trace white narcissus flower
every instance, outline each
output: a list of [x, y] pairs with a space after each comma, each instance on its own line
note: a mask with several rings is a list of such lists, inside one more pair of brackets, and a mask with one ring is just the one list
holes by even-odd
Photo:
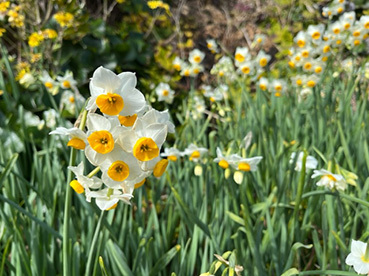
[[170, 104], [173, 102], [174, 96], [174, 91], [170, 88], [169, 84], [165, 83], [159, 83], [159, 84], [155, 89], [155, 93], [156, 93], [158, 97], [158, 101], [164, 101]]
[[231, 166], [235, 169], [241, 171], [247, 172], [252, 171], [256, 171], [258, 167], [257, 166], [263, 158], [262, 156], [258, 156], [250, 158], [243, 158], [238, 155], [234, 154], [230, 163]]
[[309, 40], [307, 35], [304, 31], [300, 31], [294, 38], [294, 42], [298, 45], [298, 47], [302, 48], [306, 46]]
[[245, 75], [249, 75], [253, 74], [254, 70], [254, 62], [252, 61], [246, 61], [238, 65], [238, 71]]
[[41, 76], [39, 78], [40, 80], [51, 94], [54, 95], [56, 95], [59, 91], [58, 86], [57, 88], [58, 83], [53, 79], [51, 77], [47, 71], [43, 71]]
[[284, 80], [280, 79], [276, 79], [272, 81], [271, 86], [273, 88], [276, 97], [280, 97], [285, 90], [286, 88], [286, 84]]
[[72, 180], [70, 184], [71, 187], [79, 194], [91, 188], [93, 189], [97, 189], [101, 187], [103, 182], [102, 181], [102, 180], [97, 177], [94, 176], [90, 178], [84, 175], [84, 165], [82, 161], [78, 166], [68, 166], [68, 169], [72, 171], [75, 175], [77, 179], [78, 180]]
[[366, 252], [368, 244], [360, 241], [352, 240], [351, 245], [351, 251], [349, 255], [347, 256], [345, 261], [347, 265], [353, 266], [355, 271], [359, 274], [368, 274], [369, 272], [369, 259], [367, 255], [366, 257]]
[[163, 124], [167, 126], [167, 129], [169, 133], [173, 133], [175, 132], [175, 128], [174, 124], [170, 121], [170, 116], [168, 110], [160, 111], [156, 110], [149, 106], [149, 110], [140, 118], [141, 122], [143, 125], [143, 127], [148, 127], [149, 125], [158, 123], [159, 124]]
[[63, 76], [58, 76], [57, 79], [60, 84], [60, 87], [64, 89], [72, 89], [76, 87], [77, 83], [74, 79], [73, 77], [73, 73], [70, 71], [66, 71], [65, 75]]
[[190, 161], [192, 161], [196, 162], [200, 160], [208, 151], [208, 149], [199, 147], [198, 148], [195, 144], [191, 143], [184, 151], [183, 154], [189, 156]]
[[347, 187], [347, 183], [345, 179], [342, 175], [336, 174], [334, 174], [329, 171], [322, 169], [320, 170], [314, 170], [314, 172], [311, 178], [314, 178], [319, 176], [322, 178], [315, 184], [318, 186], [324, 186], [330, 189], [336, 189], [344, 191]]
[[267, 65], [271, 58], [271, 56], [266, 54], [262, 49], [258, 54], [256, 58], [257, 64], [262, 68], [263, 68]]
[[181, 58], [177, 57], [176, 56], [172, 63], [174, 69], [178, 71], [181, 71], [183, 67], [183, 66], [185, 63]]
[[85, 149], [87, 142], [87, 138], [86, 133], [84, 133], [81, 129], [74, 127], [69, 129], [62, 127], [57, 127], [57, 128], [49, 133], [51, 135], [55, 134], [62, 135], [66, 135], [70, 137], [70, 139], [67, 145], [76, 149], [82, 150]]
[[[126, 152], [118, 146], [116, 146], [111, 153], [109, 153], [104, 161], [100, 166], [101, 167], [102, 175], [101, 179], [109, 188], [113, 188], [115, 189], [120, 187], [123, 185], [128, 186], [126, 185], [132, 186], [148, 176], [141, 169], [136, 158], [130, 153]], [[142, 179], [139, 177], [143, 176]], [[140, 180], [137, 179], [140, 178]]]
[[[318, 163], [317, 159], [312, 156], [307, 156], [306, 163], [306, 169], [316, 169]], [[302, 167], [302, 162], [304, 154], [305, 153], [301, 151], [298, 156], [296, 161], [295, 170], [297, 171], [301, 171]], [[291, 155], [290, 160], [290, 164], [293, 164], [296, 157], [296, 152], [293, 152]]]
[[325, 26], [322, 24], [318, 24], [320, 25], [309, 25], [307, 31], [307, 33], [310, 37], [312, 42], [318, 44], [319, 44], [322, 38], [322, 36], [324, 32]]
[[120, 189], [116, 189], [106, 188], [105, 189], [97, 191], [87, 191], [86, 189], [86, 198], [88, 199], [95, 198], [96, 202], [96, 205], [102, 210], [109, 210], [114, 209], [117, 205], [119, 201], [123, 201], [125, 203], [130, 205], [130, 199], [134, 196], [129, 192], [123, 193]]
[[214, 53], [218, 53], [219, 52], [217, 43], [216, 42], [214, 39], [209, 39], [205, 41], [207, 42], [207, 47], [214, 55]]
[[102, 67], [100, 67], [94, 71], [90, 84], [91, 97], [86, 108], [88, 110], [92, 110], [98, 107], [102, 113], [112, 116], [115, 115], [119, 115], [124, 116], [137, 114], [142, 109], [145, 107], [145, 99], [142, 93], [135, 88], [137, 81], [135, 74], [130, 72], [124, 72], [118, 75], [109, 70]]
[[236, 61], [235, 63], [238, 68], [243, 62], [244, 62], [250, 59], [249, 52], [248, 48], [244, 47], [237, 47], [235, 52], [235, 56], [234, 57]]
[[221, 151], [219, 147], [217, 147], [216, 151], [217, 157], [213, 161], [217, 163], [218, 163], [219, 166], [224, 169], [228, 169], [230, 164], [237, 162], [238, 158], [236, 154], [233, 154], [229, 156], [224, 156]]
[[269, 84], [268, 79], [264, 78], [266, 77], [261, 77], [258, 82], [259, 87], [261, 90], [266, 91], [268, 88]]
[[143, 162], [149, 161], [159, 156], [161, 147], [165, 141], [168, 130], [167, 125], [158, 123], [148, 125], [144, 122], [142, 118], [136, 119], [136, 121], [132, 129], [122, 132], [117, 142], [125, 151], [132, 153], [134, 157]]
[[178, 158], [182, 156], [182, 154], [177, 148], [173, 148], [174, 147], [170, 148], [165, 148], [163, 153], [160, 154], [161, 157], [167, 157], [167, 159], [174, 162], [178, 160]]
[[197, 65], [201, 63], [205, 56], [205, 54], [198, 49], [193, 49], [189, 54], [189, 62], [193, 65]]
[[96, 166], [100, 166], [105, 160], [110, 152], [114, 149], [116, 141], [119, 135], [125, 128], [121, 126], [117, 117], [110, 117], [109, 119], [97, 114], [91, 113], [93, 114], [88, 114], [86, 124], [88, 129], [87, 136], [88, 144], [85, 149], [85, 154], [90, 163]]

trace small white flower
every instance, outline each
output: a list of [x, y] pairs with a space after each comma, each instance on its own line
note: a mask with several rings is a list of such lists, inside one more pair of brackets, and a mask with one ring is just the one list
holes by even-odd
[[170, 104], [173, 102], [174, 96], [174, 91], [170, 88], [169, 84], [165, 83], [159, 83], [159, 85], [155, 88], [155, 92], [158, 97], [158, 101], [164, 101]]
[[59, 81], [60, 85], [61, 88], [66, 89], [72, 89], [76, 87], [77, 83], [74, 79], [73, 77], [73, 73], [70, 71], [66, 71], [65, 75], [63, 76], [58, 76], [57, 79]]
[[200, 64], [203, 60], [205, 56], [205, 54], [198, 49], [193, 49], [189, 54], [189, 61], [192, 65], [196, 65]]
[[195, 144], [191, 143], [184, 151], [184, 155], [185, 155], [189, 156], [190, 161], [198, 162], [208, 151], [208, 149], [200, 147], [197, 147]]
[[[307, 156], [306, 163], [306, 169], [316, 169], [318, 162], [313, 156]], [[302, 167], [302, 161], [304, 154], [305, 153], [301, 151], [298, 156], [296, 161], [295, 170], [297, 171], [301, 171]], [[296, 152], [291, 153], [290, 164], [293, 164], [296, 156]]]
[[355, 271], [359, 274], [368, 274], [369, 272], [369, 260], [365, 258], [365, 253], [367, 249], [367, 243], [362, 242], [360, 241], [352, 240], [351, 245], [351, 251], [350, 253], [347, 257], [345, 261], [347, 265], [353, 266]]
[[209, 39], [205, 42], [207, 42], [207, 48], [213, 53], [217, 53], [219, 52], [217, 43], [216, 42], [214, 39]]
[[326, 187], [330, 189], [336, 189], [344, 191], [347, 187], [347, 183], [345, 179], [342, 175], [336, 174], [334, 174], [329, 171], [322, 169], [320, 170], [314, 170], [314, 172], [311, 178], [314, 178], [319, 176], [322, 178], [315, 184], [318, 186], [322, 186]]

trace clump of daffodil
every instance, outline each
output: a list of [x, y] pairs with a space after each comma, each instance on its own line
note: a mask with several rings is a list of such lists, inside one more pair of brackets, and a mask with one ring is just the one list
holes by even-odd
[[[100, 66], [94, 73], [90, 83], [91, 97], [87, 107], [90, 112], [85, 112], [85, 118], [86, 128], [69, 128], [59, 127], [50, 133], [68, 136], [67, 146], [83, 151], [87, 159], [96, 168], [86, 175], [84, 171], [85, 164], [81, 163], [76, 167], [70, 165], [69, 169], [76, 175], [76, 179], [71, 181], [70, 186], [78, 193], [84, 194], [89, 203], [93, 198], [100, 210], [110, 210], [115, 208], [119, 202], [130, 204], [134, 189], [142, 186], [146, 178], [152, 175], [159, 178], [165, 171], [168, 164], [168, 159], [161, 159], [160, 152], [168, 132], [174, 132], [174, 126], [169, 120], [169, 115], [167, 111], [160, 112], [146, 106], [142, 94], [135, 88], [136, 78], [133, 73], [125, 72], [118, 75]], [[67, 100], [75, 102], [77, 94], [72, 93], [69, 89], [63, 92]], [[98, 108], [103, 115], [94, 113]], [[54, 81], [46, 76], [44, 80]]]

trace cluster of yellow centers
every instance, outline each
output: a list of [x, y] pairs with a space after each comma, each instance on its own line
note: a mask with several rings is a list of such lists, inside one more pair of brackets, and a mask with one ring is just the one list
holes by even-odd
[[72, 26], [74, 17], [73, 14], [72, 14], [68, 12], [59, 12], [54, 15], [54, 18], [61, 27], [68, 27]]
[[108, 94], [103, 94], [98, 96], [96, 100], [96, 103], [102, 113], [112, 116], [117, 115], [121, 112], [124, 106], [124, 102], [122, 97], [120, 95], [113, 93], [106, 93]]
[[159, 149], [157, 145], [153, 139], [148, 137], [143, 137], [139, 139], [138, 139], [133, 148], [133, 153], [134, 157], [138, 159], [140, 161], [148, 161], [153, 159], [158, 156], [159, 156]]

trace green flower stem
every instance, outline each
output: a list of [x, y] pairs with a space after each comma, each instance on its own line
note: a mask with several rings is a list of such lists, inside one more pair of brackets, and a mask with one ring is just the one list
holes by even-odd
[[305, 180], [306, 172], [306, 163], [307, 155], [308, 155], [306, 151], [304, 151], [304, 153], [302, 161], [302, 167], [300, 175], [295, 202], [294, 213], [293, 211], [292, 219], [289, 226], [290, 228], [290, 242], [293, 243], [294, 238], [295, 234], [295, 230], [298, 229], [298, 215], [302, 197]]
[[[68, 171], [67, 176], [67, 183], [65, 199], [64, 215], [63, 224], [63, 249], [62, 247], [63, 255], [63, 276], [67, 276], [71, 275], [69, 271], [71, 267], [70, 260], [70, 250], [69, 233], [70, 227], [69, 227], [71, 207], [72, 193], [72, 189], [69, 184], [71, 181], [73, 176], [71, 171]], [[70, 155], [69, 166], [73, 166], [75, 165], [77, 150], [72, 147]], [[83, 110], [82, 116], [79, 128], [82, 130], [84, 129], [86, 123], [88, 110]]]
[[[103, 218], [105, 213], [106, 212], [102, 211], [99, 218], [95, 231], [93, 239], [91, 245], [88, 257], [88, 259], [86, 267], [86, 271], [85, 275], [88, 276], [92, 275], [91, 274], [92, 266], [92, 261], [94, 254], [94, 250], [96, 246], [97, 241], [99, 236]], [[98, 252], [97, 253], [98, 255]]]
[[96, 167], [95, 169], [90, 172], [87, 176], [89, 178], [93, 177], [95, 175], [100, 171], [100, 167]]

